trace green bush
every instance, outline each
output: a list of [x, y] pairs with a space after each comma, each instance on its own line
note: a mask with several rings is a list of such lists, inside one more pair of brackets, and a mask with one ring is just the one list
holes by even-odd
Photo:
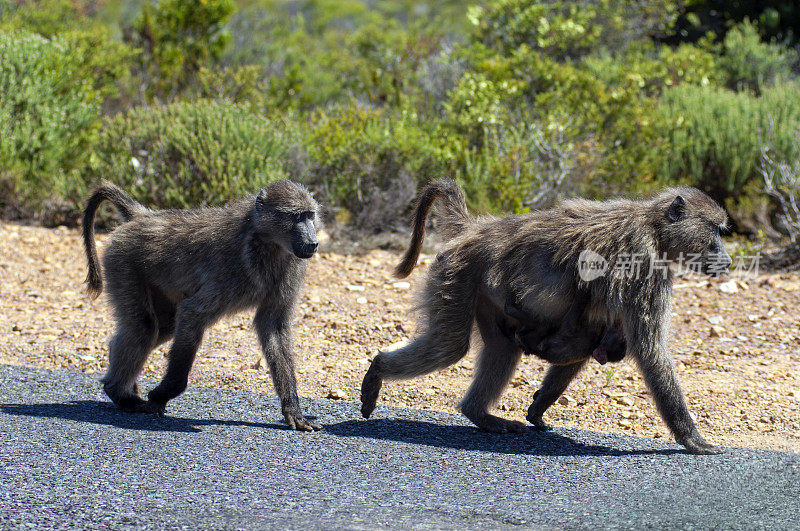
[[142, 11], [135, 21], [133, 31], [129, 33], [133, 44], [143, 50], [141, 75], [149, 76], [150, 94], [157, 97], [171, 97], [189, 84], [199, 69], [222, 55], [230, 41], [230, 35], [225, 25], [237, 7], [232, 0], [207, 0], [200, 2], [188, 0], [161, 0], [155, 4], [145, 3]]
[[582, 57], [599, 49], [603, 49], [614, 52], [626, 48], [631, 42], [651, 34], [657, 34], [671, 25], [677, 15], [680, 2], [673, 0], [653, 0], [646, 2], [631, 0], [597, 0], [590, 2], [523, 0], [498, 0], [483, 6], [474, 6], [468, 10], [468, 19], [473, 23], [475, 39], [505, 55], [523, 45], [558, 60]]
[[93, 86], [93, 79], [84, 75], [82, 58], [57, 37], [51, 40], [26, 32], [0, 33], [0, 147], [0, 172], [11, 185], [6, 187], [11, 195], [0, 199], [9, 208], [16, 209], [20, 215], [35, 215], [48, 201], [52, 210], [60, 210], [57, 204], [73, 205], [80, 201], [86, 190], [85, 183], [79, 172], [89, 161], [93, 143], [100, 125], [100, 96]]
[[191, 103], [182, 102], [160, 107], [135, 109], [106, 121], [96, 151], [95, 178], [106, 178], [122, 186], [147, 205], [157, 207], [189, 207], [221, 204], [237, 196], [252, 192], [278, 179], [287, 177], [298, 145], [297, 129], [290, 123], [280, 119], [270, 119], [250, 113], [246, 107], [231, 103], [208, 101]]
[[737, 200], [759, 176], [758, 168], [762, 152], [766, 148], [780, 160], [790, 160], [799, 155], [794, 133], [800, 128], [800, 91], [795, 85], [781, 85], [765, 91], [760, 98], [747, 93], [735, 93], [724, 89], [688, 86], [682, 86], [665, 92], [660, 102], [659, 111], [668, 121], [664, 136], [669, 140], [665, 159], [660, 169], [660, 178], [669, 183], [683, 181], [700, 187], [712, 193], [716, 198]]
[[723, 74], [727, 86], [732, 89], [740, 90], [745, 89], [760, 93], [767, 87], [778, 81], [788, 79], [792, 73], [792, 67], [796, 62], [796, 53], [780, 45], [761, 42], [757, 26], [746, 20], [731, 29], [726, 35], [722, 44], [722, 54], [719, 60], [719, 66]]
[[339, 220], [351, 222], [364, 229], [376, 230], [388, 228], [404, 215], [403, 207], [409, 204], [415, 195], [417, 184], [449, 175], [458, 149], [457, 142], [449, 142], [426, 125], [412, 112], [386, 113], [380, 110], [368, 110], [349, 105], [314, 114], [306, 144], [309, 152], [313, 182], [324, 192], [325, 198], [332, 206], [340, 208]]

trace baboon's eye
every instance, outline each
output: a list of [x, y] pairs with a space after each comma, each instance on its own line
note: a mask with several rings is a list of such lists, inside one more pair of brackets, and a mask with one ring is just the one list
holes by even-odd
[[313, 218], [314, 214], [313, 212], [302, 212], [298, 213], [293, 213], [292, 218], [294, 223], [301, 223]]

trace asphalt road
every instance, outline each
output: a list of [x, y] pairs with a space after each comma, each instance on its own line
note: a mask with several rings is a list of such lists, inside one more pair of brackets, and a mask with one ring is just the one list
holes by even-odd
[[357, 403], [305, 399], [304, 410], [325, 426], [320, 433], [300, 433], [286, 430], [274, 396], [194, 387], [170, 404], [167, 419], [119, 413], [103, 397], [96, 375], [0, 366], [0, 528], [196, 528], [219, 529], [256, 528], [508, 528], [512, 527], [567, 528], [797, 529], [800, 525], [800, 454], [733, 448], [720, 456], [691, 456], [674, 443], [573, 430], [557, 430], [548, 434], [496, 435], [479, 432], [459, 416], [379, 406], [371, 420], [361, 420]]

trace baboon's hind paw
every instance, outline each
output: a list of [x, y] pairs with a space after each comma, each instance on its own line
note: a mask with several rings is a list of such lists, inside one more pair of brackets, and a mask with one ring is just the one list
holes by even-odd
[[301, 415], [287, 414], [283, 414], [290, 430], [311, 432], [321, 430], [321, 426], [318, 424], [308, 420]]
[[529, 431], [530, 427], [525, 423], [506, 419], [492, 415], [486, 414], [475, 420], [471, 419], [481, 430], [493, 433], [524, 433]]
[[682, 441], [677, 441], [685, 447], [688, 453], [696, 455], [711, 455], [720, 454], [725, 452], [724, 448], [708, 443], [703, 437], [698, 434], [695, 434]]
[[382, 380], [374, 368], [374, 361], [372, 366], [371, 366], [364, 378], [361, 388], [361, 400], [362, 404], [361, 409], [362, 417], [369, 418], [376, 406], [377, 400], [382, 384]]

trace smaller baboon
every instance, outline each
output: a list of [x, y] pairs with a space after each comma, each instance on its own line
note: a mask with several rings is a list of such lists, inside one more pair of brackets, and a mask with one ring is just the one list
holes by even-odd
[[[164, 414], [167, 402], [183, 392], [205, 330], [224, 315], [256, 307], [254, 325], [282, 407], [282, 413], [291, 429], [309, 431], [321, 428], [302, 416], [296, 386], [291, 321], [309, 258], [316, 253], [319, 206], [304, 187], [286, 180], [276, 182], [254, 194], [222, 207], [185, 210], [150, 210], [138, 203], [113, 184], [104, 181], [89, 198], [83, 217], [83, 234], [88, 263], [87, 290], [95, 298], [103, 287], [95, 244], [93, 224], [96, 211], [104, 200], [112, 203], [125, 221], [112, 232], [103, 260], [105, 283], [116, 320], [116, 330], [110, 344], [108, 373], [103, 377], [104, 390], [120, 410]], [[150, 352], [158, 345], [173, 338], [166, 373], [161, 382], [149, 392], [147, 402], [140, 397], [136, 381]]]
[[591, 352], [592, 357], [602, 365], [611, 362], [619, 362], [624, 358], [626, 345], [620, 322], [600, 327], [590, 325], [586, 319], [586, 311], [590, 303], [590, 291], [579, 288], [562, 322], [555, 331], [544, 322], [527, 313], [518, 304], [511, 293], [507, 295], [504, 307], [505, 314], [518, 322], [518, 326], [509, 328], [507, 333], [513, 336], [516, 343], [526, 355], [535, 355], [555, 365], [565, 365], [577, 362], [584, 358], [586, 352]]

